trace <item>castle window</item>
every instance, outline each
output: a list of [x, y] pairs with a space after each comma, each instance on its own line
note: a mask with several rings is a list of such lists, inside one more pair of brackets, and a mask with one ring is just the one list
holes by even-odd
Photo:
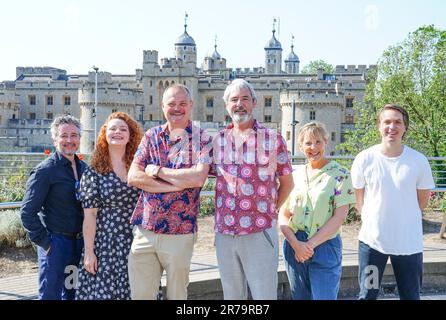
[[348, 115], [345, 115], [345, 123], [352, 124], [354, 123], [354, 116], [350, 114], [346, 114]]
[[53, 113], [48, 112], [47, 115], [47, 119], [48, 119], [52, 120], [53, 118]]
[[151, 94], [149, 97], [149, 104], [152, 105], [153, 103], [153, 97]]
[[49, 106], [53, 105], [53, 96], [47, 96], [46, 99], [46, 105]]
[[264, 106], [267, 107], [272, 107], [272, 97], [265, 97], [264, 100]]
[[333, 143], [336, 139], [336, 132], [332, 132], [331, 135], [331, 141], [333, 141]]
[[214, 98], [212, 97], [207, 97], [206, 100], [206, 107], [210, 108], [214, 107]]
[[150, 80], [150, 87], [152, 87], [153, 83], [152, 84], [152, 80]]
[[206, 121], [209, 122], [213, 122], [213, 115], [206, 115]]
[[354, 97], [347, 97], [346, 100], [346, 108], [352, 108], [353, 106]]
[[310, 122], [312, 120], [316, 120], [316, 111], [312, 110], [311, 112], [310, 110]]
[[71, 105], [71, 97], [69, 96], [65, 96], [63, 97], [64, 101], [64, 105], [67, 106]]
[[118, 109], [114, 108], [113, 110], [112, 108], [112, 113], [118, 112]]
[[272, 118], [272, 116], [270, 115], [265, 115], [264, 118], [264, 122], [271, 122]]
[[32, 105], [36, 105], [36, 96], [34, 95], [30, 95], [28, 96], [29, 104]]
[[36, 119], [36, 113], [30, 113], [29, 115], [29, 119], [34, 120]]
[[153, 121], [153, 115], [151, 114], [149, 114], [149, 120], [152, 121]]

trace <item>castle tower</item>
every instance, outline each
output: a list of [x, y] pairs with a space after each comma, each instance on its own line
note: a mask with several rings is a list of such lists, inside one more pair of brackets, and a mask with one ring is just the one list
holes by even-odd
[[275, 34], [276, 30], [275, 29], [275, 24], [276, 20], [274, 18], [273, 28], [272, 32], [273, 34], [271, 39], [267, 43], [265, 47], [265, 69], [267, 74], [280, 74], [282, 65], [282, 50], [281, 43], [276, 39]]
[[215, 39], [214, 52], [210, 55], [204, 58], [204, 61], [202, 67], [203, 71], [207, 74], [218, 74], [226, 70], [226, 59], [221, 57], [217, 50], [217, 39]]
[[186, 14], [185, 16], [184, 33], [178, 37], [175, 43], [175, 54], [177, 59], [181, 59], [187, 64], [189, 63], [194, 65], [194, 69], [195, 69], [197, 62], [196, 45], [194, 40], [187, 32], [187, 19], [188, 15]]
[[285, 60], [285, 72], [289, 74], [298, 74], [299, 72], [299, 65], [300, 61], [298, 57], [294, 52], [293, 47], [294, 49], [294, 43], [293, 45], [294, 40], [294, 36], [292, 36], [291, 52], [289, 54]]

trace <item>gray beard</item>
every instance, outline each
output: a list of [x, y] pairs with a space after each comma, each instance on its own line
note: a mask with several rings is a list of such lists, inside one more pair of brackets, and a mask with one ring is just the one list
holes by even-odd
[[247, 114], [243, 115], [235, 114], [235, 112], [232, 116], [233, 121], [239, 124], [245, 123], [246, 122], [252, 119], [252, 114]]

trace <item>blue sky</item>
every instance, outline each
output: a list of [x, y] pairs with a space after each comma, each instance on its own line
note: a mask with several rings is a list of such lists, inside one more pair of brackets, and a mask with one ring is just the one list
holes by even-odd
[[158, 1], [136, 0], [15, 0], [2, 3], [0, 7], [0, 28], [2, 35], [0, 39], [0, 80], [15, 80], [15, 66], [50, 66], [65, 69], [70, 74], [86, 74], [93, 65], [115, 74], [133, 74], [136, 68], [142, 68], [142, 50], [154, 49], [159, 52], [159, 58], [174, 56], [174, 41], [183, 32], [184, 12], [189, 13], [188, 31], [197, 44], [199, 67], [206, 54], [212, 53], [215, 35], [218, 39], [218, 51], [227, 61], [228, 67], [256, 67], [264, 65], [264, 46], [271, 36], [273, 17], [280, 17], [279, 39], [283, 45], [283, 58], [289, 53], [292, 33], [295, 38], [295, 51], [300, 58], [302, 66], [313, 60], [322, 59], [332, 64], [374, 64], [386, 48], [401, 41], [412, 31], [423, 25], [432, 24], [441, 29], [446, 29], [446, 2], [441, 0], [417, 0], [411, 1], [389, 0], [385, 1], [341, 0], [335, 1], [265, 0], [185, 1], [172, 0]]

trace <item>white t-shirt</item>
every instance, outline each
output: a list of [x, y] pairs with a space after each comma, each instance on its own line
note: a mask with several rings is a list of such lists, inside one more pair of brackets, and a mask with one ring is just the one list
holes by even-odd
[[380, 151], [381, 145], [376, 145], [359, 153], [353, 162], [351, 173], [353, 186], [356, 190], [364, 188], [364, 203], [361, 216], [362, 224], [358, 239], [383, 254], [402, 255], [409, 255], [423, 252], [422, 214], [418, 204], [417, 189], [425, 190], [434, 188], [435, 186], [430, 166], [426, 157], [422, 154], [404, 145], [402, 155], [393, 158], [384, 156]]

